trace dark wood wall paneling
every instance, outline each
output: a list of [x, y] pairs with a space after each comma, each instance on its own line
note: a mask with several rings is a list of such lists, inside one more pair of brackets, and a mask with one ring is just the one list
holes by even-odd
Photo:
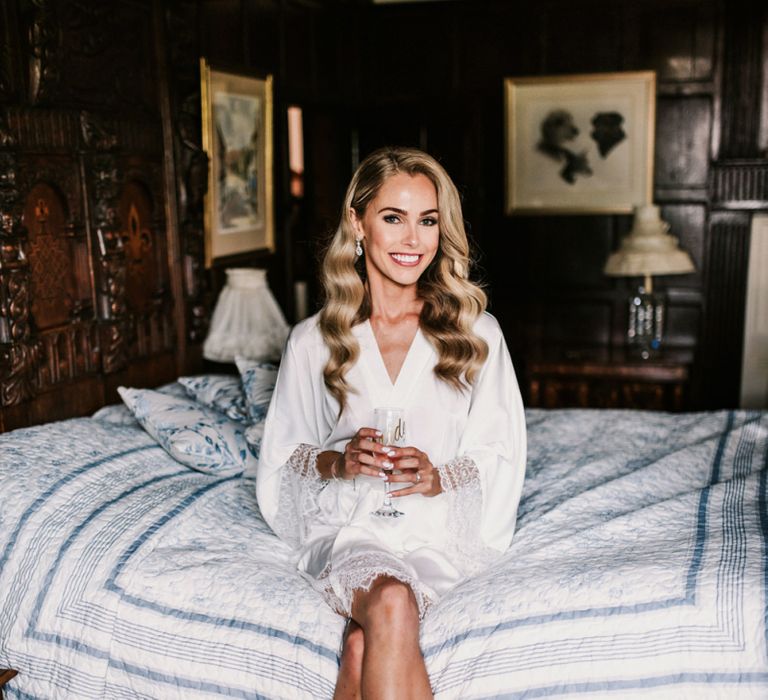
[[[102, 377], [81, 394], [81, 413], [104, 400], [122, 371], [126, 375], [143, 353], [163, 365], [144, 377], [158, 377], [173, 366], [150, 349], [177, 345], [176, 370], [195, 370], [210, 308], [230, 264], [268, 267], [271, 287], [291, 319], [293, 281], [306, 278], [315, 293], [316, 255], [337, 218], [341, 197], [357, 158], [386, 143], [418, 144], [440, 158], [460, 187], [471, 232], [481, 252], [480, 267], [520, 372], [536, 358], [608, 358], [621, 351], [630, 280], [604, 278], [601, 265], [632, 224], [630, 216], [504, 217], [502, 79], [507, 76], [655, 69], [659, 78], [654, 198], [697, 265], [696, 274], [659, 279], [670, 297], [668, 343], [671, 354], [694, 364], [690, 408], [735, 405], [740, 362], [746, 253], [751, 212], [768, 207], [765, 128], [759, 121], [766, 104], [765, 8], [759, 2], [713, 0], [549, 1], [527, 8], [500, 0], [376, 6], [361, 2], [298, 0], [122, 0], [116, 3], [14, 2], [0, 4], [0, 197], [3, 203], [0, 336], [4, 408], [41, 392], [51, 398], [49, 410], [14, 418], [21, 422], [56, 418], [56, 394], [46, 376], [64, 376], [66, 388], [80, 377]], [[202, 201], [207, 163], [200, 146], [199, 56], [237, 71], [275, 74], [277, 252], [223, 259], [206, 275], [202, 269]], [[61, 282], [68, 304], [67, 339], [46, 343], [26, 296], [34, 278], [31, 261], [19, 254], [55, 224], [68, 245], [53, 246], [68, 263], [90, 274]], [[136, 329], [135, 295], [125, 277], [141, 263], [130, 263], [130, 230], [123, 228], [125, 179], [135, 183], [139, 231], [148, 226], [170, 264], [165, 277], [159, 264], [151, 308], [174, 305], [173, 327], [143, 323], [143, 336]], [[305, 123], [306, 195], [301, 201], [289, 196], [285, 108], [293, 103], [303, 107]], [[47, 203], [48, 229], [28, 234], [32, 188]], [[44, 163], [49, 175], [30, 178]]]
[[685, 404], [689, 409], [737, 405], [742, 346], [745, 278], [751, 211], [768, 208], [768, 172], [760, 107], [766, 103], [766, 9], [763, 2], [709, 0], [583, 1], [575, 3], [551, 0], [523, 9], [517, 4], [491, 0], [485, 2], [450, 2], [329, 9], [333, 30], [324, 35], [323, 50], [337, 53], [336, 107], [314, 95], [327, 114], [307, 127], [308, 148], [324, 155], [310, 163], [308, 180], [323, 188], [323, 201], [314, 201], [309, 233], [319, 236], [331, 213], [326, 206], [348, 181], [352, 161], [330, 152], [344, 145], [364, 155], [378, 146], [395, 143], [421, 146], [440, 158], [463, 192], [465, 215], [481, 252], [480, 271], [489, 284], [492, 310], [503, 323], [519, 374], [533, 361], [566, 359], [607, 360], [623, 356], [627, 296], [638, 281], [603, 276], [602, 265], [631, 227], [631, 216], [504, 216], [504, 191], [502, 80], [513, 76], [655, 69], [658, 83], [654, 200], [696, 265], [695, 274], [655, 278], [657, 286], [668, 294], [666, 356], [691, 365], [692, 379]]
[[305, 158], [309, 164], [318, 164], [318, 173], [326, 168], [335, 173], [349, 158], [349, 127], [335, 119], [340, 97], [348, 86], [338, 79], [339, 67], [344, 64], [348, 48], [336, 42], [338, 28], [333, 25], [333, 14], [326, 11], [335, 4], [309, 0], [199, 0], [198, 5], [199, 52], [213, 64], [235, 71], [259, 75], [270, 73], [275, 76], [275, 175], [276, 249], [273, 254], [257, 253], [217, 261], [210, 275], [210, 297], [215, 298], [224, 282], [226, 267], [249, 265], [267, 268], [270, 286], [290, 320], [294, 312], [293, 284], [297, 280], [309, 280], [315, 292], [318, 227], [324, 231], [333, 217], [328, 214], [329, 203], [338, 199], [336, 188], [325, 189], [335, 178], [306, 179], [304, 199], [299, 200], [290, 196], [287, 133], [287, 108], [292, 105], [302, 106], [307, 132], [318, 136], [305, 142]]
[[61, 0], [17, 1], [0, 4], [0, 280], [0, 430], [88, 413], [116, 399], [118, 385], [153, 386], [172, 379], [185, 369], [187, 326], [176, 223], [176, 186], [166, 178], [173, 171], [171, 114], [167, 108], [165, 33], [160, 4], [149, 0], [122, 0], [110, 3]]

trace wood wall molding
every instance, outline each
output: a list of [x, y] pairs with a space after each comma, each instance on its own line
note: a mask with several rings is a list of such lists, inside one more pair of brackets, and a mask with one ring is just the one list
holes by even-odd
[[762, 159], [734, 159], [714, 162], [711, 167], [710, 197], [713, 209], [753, 210], [768, 209], [768, 160]]
[[167, 156], [169, 160], [166, 170], [174, 175], [167, 183], [167, 197], [173, 200], [176, 222], [180, 237], [178, 255], [179, 273], [178, 290], [185, 298], [185, 313], [183, 321], [186, 330], [184, 341], [195, 351], [181, 362], [189, 367], [201, 350], [201, 345], [207, 333], [210, 316], [211, 304], [208, 280], [205, 269], [204, 197], [207, 190], [208, 157], [202, 147], [199, 59], [201, 52], [200, 36], [194, 31], [199, 21], [199, 4], [174, 2], [167, 5], [156, 23], [167, 38], [160, 61], [165, 65], [164, 78], [168, 85], [163, 118]]
[[699, 349], [699, 394], [697, 398], [701, 408], [717, 408], [738, 405], [740, 384], [744, 325], [751, 216], [744, 212], [714, 212], [711, 217], [708, 230], [706, 312], [703, 320]]
[[720, 142], [718, 159], [760, 158], [760, 126], [762, 102], [762, 80], [764, 67], [767, 63], [764, 43], [766, 15], [766, 3], [753, 0], [733, 0], [726, 4], [723, 23], [723, 35], [721, 102]]

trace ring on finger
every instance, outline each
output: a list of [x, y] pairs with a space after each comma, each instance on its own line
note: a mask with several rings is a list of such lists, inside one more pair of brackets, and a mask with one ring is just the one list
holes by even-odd
[[420, 483], [422, 478], [420, 472], [417, 472], [416, 475], [416, 483]]

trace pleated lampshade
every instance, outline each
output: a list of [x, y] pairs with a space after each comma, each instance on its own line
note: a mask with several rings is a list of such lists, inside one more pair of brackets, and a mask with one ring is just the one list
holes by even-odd
[[677, 238], [669, 234], [669, 224], [660, 218], [658, 206], [644, 205], [636, 208], [632, 231], [622, 240], [619, 250], [610, 255], [604, 267], [604, 274], [614, 276], [640, 276], [682, 274], [695, 272], [695, 268], [689, 254], [680, 248]]
[[289, 330], [289, 328], [282, 313], [267, 284], [266, 270], [245, 268], [226, 269], [227, 281], [217, 301], [212, 318], [210, 330], [203, 346], [203, 356], [212, 361], [228, 363], [239, 357], [259, 361], [279, 361]]

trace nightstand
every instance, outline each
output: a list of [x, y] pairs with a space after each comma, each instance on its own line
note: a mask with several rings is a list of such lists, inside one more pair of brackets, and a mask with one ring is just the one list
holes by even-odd
[[653, 410], [679, 411], [683, 409], [686, 386], [689, 378], [688, 365], [670, 361], [564, 361], [560, 362], [533, 362], [528, 369], [529, 402], [531, 407], [551, 408], [635, 408]]
[[2, 689], [5, 684], [17, 675], [17, 671], [8, 669], [0, 669], [0, 700], [2, 700], [3, 696], [3, 691]]

